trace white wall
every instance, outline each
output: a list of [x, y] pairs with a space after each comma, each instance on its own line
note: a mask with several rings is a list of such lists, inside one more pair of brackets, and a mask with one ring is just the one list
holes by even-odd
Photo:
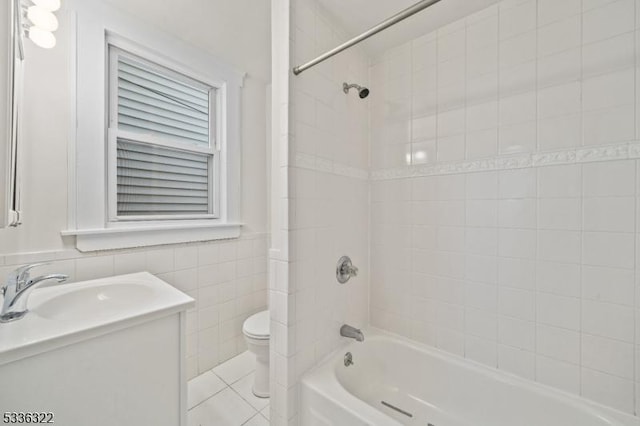
[[[297, 424], [298, 384], [300, 377], [330, 352], [344, 342], [338, 331], [344, 322], [357, 327], [367, 326], [368, 317], [368, 100], [361, 100], [354, 90], [347, 96], [342, 90], [343, 81], [368, 85], [368, 59], [360, 49], [353, 49], [296, 77], [289, 72], [291, 66], [308, 60], [347, 37], [331, 16], [315, 0], [300, 0], [291, 3], [291, 10], [285, 10], [284, 2], [278, 2], [283, 9], [274, 22], [291, 22], [291, 38], [284, 33], [279, 35], [279, 43], [288, 54], [287, 69], [279, 69], [285, 81], [274, 82], [275, 94], [289, 94], [280, 105], [280, 112], [288, 116], [273, 122], [284, 127], [278, 135], [284, 173], [280, 183], [281, 209], [289, 213], [278, 217], [279, 226], [286, 230], [286, 240], [277, 254], [273, 252], [271, 289], [272, 345], [271, 355], [273, 384], [271, 418], [272, 424]], [[361, 273], [344, 285], [338, 283], [335, 276], [336, 264], [341, 255], [349, 255]]]
[[640, 2], [633, 0], [593, 1], [563, 0], [505, 0], [500, 4], [385, 53], [371, 65], [372, 226], [371, 323], [456, 354], [634, 413], [640, 406], [638, 382], [640, 367], [638, 326], [638, 223], [639, 94]]
[[267, 213], [267, 170], [269, 148], [266, 141], [266, 88], [270, 81], [270, 8], [268, 2], [233, 1], [173, 1], [165, 2], [112, 0], [111, 4], [203, 49], [239, 70], [247, 72], [242, 101], [242, 201], [243, 237], [238, 241], [192, 244], [83, 255], [74, 250], [74, 238], [61, 238], [59, 232], [67, 228], [68, 200], [67, 186], [69, 141], [73, 124], [71, 111], [73, 82], [70, 77], [72, 31], [69, 11], [64, 7], [59, 13], [60, 29], [57, 33], [58, 45], [52, 50], [39, 49], [27, 41], [24, 114], [23, 227], [0, 230], [0, 277], [20, 264], [37, 261], [55, 261], [49, 269], [70, 273], [74, 281], [146, 269], [158, 275], [197, 298], [198, 306], [189, 314], [189, 375], [193, 376], [234, 355], [244, 348], [241, 332], [242, 319], [266, 305], [266, 252], [268, 244]]

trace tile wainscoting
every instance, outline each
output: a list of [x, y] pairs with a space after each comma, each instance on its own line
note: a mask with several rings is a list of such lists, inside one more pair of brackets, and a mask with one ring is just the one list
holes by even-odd
[[80, 281], [143, 271], [150, 272], [196, 299], [196, 307], [187, 312], [187, 358], [188, 378], [193, 377], [246, 350], [242, 329], [243, 322], [250, 315], [267, 307], [267, 258], [268, 234], [243, 235], [240, 239], [102, 252], [84, 254], [74, 250], [54, 251], [0, 255], [0, 277], [6, 277], [9, 272], [26, 263], [47, 262], [51, 264], [39, 268], [37, 272], [64, 273], [70, 275], [70, 281]]

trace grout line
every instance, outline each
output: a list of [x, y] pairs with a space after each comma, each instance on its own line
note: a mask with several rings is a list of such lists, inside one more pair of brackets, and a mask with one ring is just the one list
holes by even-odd
[[[231, 386], [241, 380], [245, 378], [252, 373], [256, 372], [255, 371], [255, 369], [250, 371], [250, 372], [243, 375], [241, 377], [230, 383], [229, 383], [219, 375], [213, 371], [213, 369], [209, 370], [207, 370], [213, 372], [222, 382], [229, 386]], [[217, 366], [213, 368], [217, 368], [219, 366]], [[223, 364], [220, 365], [224, 365], [224, 362]]]
[[219, 394], [228, 388], [230, 387], [228, 385], [223, 388], [219, 390], [213, 394], [209, 396], [197, 404], [187, 410], [190, 411], [198, 407], [204, 403], [209, 400], [213, 397]]
[[[581, 263], [578, 270], [580, 299], [579, 304], [579, 327], [578, 342], [579, 346], [578, 355], [578, 390], [577, 394], [583, 396], [583, 332], [582, 328], [583, 310], [583, 264], [584, 258], [583, 254], [584, 238], [584, 201], [585, 197], [584, 178], [584, 168], [581, 164], [579, 167], [580, 185], [580, 259]], [[580, 146], [585, 146], [584, 141], [584, 96], [583, 92], [584, 82], [584, 1], [580, 0], [580, 72], [579, 76], [580, 88], [580, 131], [579, 136]]]
[[[258, 413], [262, 410], [253, 406], [250, 402], [250, 401], [245, 398], [241, 393], [231, 386], [228, 387], [245, 402], [257, 413], [260, 414]], [[270, 403], [270, 400], [267, 404], [267, 407]], [[270, 398], [266, 398], [264, 399], [268, 399]], [[266, 408], [266, 406], [262, 408]]]
[[[497, 266], [496, 281], [495, 312], [496, 318], [496, 354], [495, 365], [496, 369], [500, 369], [500, 347], [501, 343], [500, 334], [500, 317], [499, 313], [500, 291], [501, 288], [499, 276], [500, 272], [500, 236], [499, 215], [500, 189], [500, 174], [497, 170], [495, 174], [496, 194], [495, 201], [493, 201], [496, 212], [495, 218], [496, 234], [496, 262]], [[501, 74], [500, 59], [501, 61], [500, 48], [501, 39], [500, 35], [501, 21], [500, 17], [502, 5], [498, 3], [497, 10], [497, 48], [496, 61], [497, 59], [496, 74], [497, 83], [496, 92], [496, 129], [495, 152], [495, 156], [498, 156], [500, 152], [500, 136], [501, 130], [500, 121], [500, 112], [501, 92], [500, 88]]]
[[[260, 416], [260, 413], [258, 412], [252, 416], [246, 421], [244, 423], [243, 422], [241, 426], [248, 424], [250, 421], [259, 416]], [[262, 416], [263, 418], [265, 417], [263, 416]]]
[[[635, 162], [635, 201], [634, 205], [636, 210], [634, 217], [634, 246], [633, 305], [633, 337], [634, 341], [632, 353], [633, 353], [633, 395], [634, 415], [638, 415], [640, 407], [638, 407], [638, 381], [637, 383], [639, 365], [638, 364], [637, 347], [638, 343], [637, 338], [638, 332], [638, 328], [637, 324], [638, 320], [637, 300], [638, 294], [638, 207], [638, 186], [637, 188], [639, 170], [638, 169], [639, 164], [637, 160]], [[638, 51], [638, 24], [637, 20], [639, 9], [638, 0], [634, 4], [634, 25], [633, 44], [635, 60], [634, 81], [634, 91], [635, 95], [634, 110], [634, 117], [635, 135], [638, 136], [639, 129], [638, 126], [638, 84], [638, 68], [639, 64]]]
[[[633, 356], [633, 391], [634, 413], [637, 417], [639, 407], [638, 406], [638, 382], [637, 384], [638, 371], [637, 340], [637, 322], [638, 318], [637, 301], [638, 285], [637, 281], [638, 277], [638, 233], [638, 213], [638, 199], [637, 197], [634, 204], [636, 209], [634, 224], [634, 265], [635, 265], [633, 277], [633, 346], [632, 350]], [[636, 161], [635, 173], [634, 177], [636, 185], [635, 189], [637, 194], [638, 170], [638, 161]]]
[[[534, 320], [533, 339], [533, 352], [534, 356], [533, 365], [533, 373], [534, 381], [539, 382], [538, 359], [538, 287], [537, 266], [539, 257], [540, 243], [540, 221], [539, 208], [540, 204], [539, 189], [539, 179], [540, 171], [539, 169], [534, 173], [535, 179], [535, 216], [536, 228], [535, 255], [533, 275], [534, 290], [533, 295], [533, 301], [534, 309], [533, 316]], [[535, 119], [534, 136], [535, 140], [534, 145], [537, 151], [540, 151], [539, 129], [540, 121], [539, 110], [540, 104], [539, 99], [540, 95], [539, 80], [539, 66], [540, 60], [539, 55], [540, 51], [539, 34], [539, 4], [537, 0], [535, 2], [535, 24], [534, 28], [535, 38], [535, 50], [536, 54], [535, 61], [534, 81], [535, 99]]]

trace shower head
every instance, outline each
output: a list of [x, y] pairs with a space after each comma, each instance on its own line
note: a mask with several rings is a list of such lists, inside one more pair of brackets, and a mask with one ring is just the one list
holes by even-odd
[[360, 98], [362, 99], [366, 98], [369, 94], [369, 89], [365, 87], [363, 87], [357, 84], [353, 84], [343, 83], [343, 91], [348, 94], [350, 89], [353, 88], [357, 89]]

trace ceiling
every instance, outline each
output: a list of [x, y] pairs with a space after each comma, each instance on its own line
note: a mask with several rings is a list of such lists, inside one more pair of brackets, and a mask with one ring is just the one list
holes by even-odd
[[[372, 37], [362, 43], [365, 49], [372, 55], [377, 55], [393, 47], [397, 46], [461, 18], [498, 2], [498, 0], [443, 0]], [[318, 0], [352, 36], [356, 36], [373, 26], [416, 3], [419, 0]]]

